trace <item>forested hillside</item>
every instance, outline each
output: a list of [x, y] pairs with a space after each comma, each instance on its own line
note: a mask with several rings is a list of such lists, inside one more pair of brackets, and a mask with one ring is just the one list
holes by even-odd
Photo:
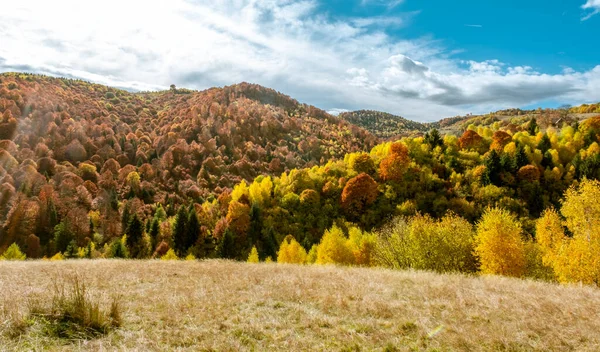
[[362, 129], [268, 89], [246, 84], [200, 92], [176, 89], [167, 92], [134, 94], [83, 82], [36, 76], [3, 74], [0, 103], [2, 113], [0, 187], [0, 253], [10, 246], [4, 257], [21, 257], [20, 249], [29, 257], [78, 258], [216, 257], [301, 263], [332, 263], [446, 271], [481, 272], [564, 281], [600, 282], [600, 267], [595, 252], [600, 246], [596, 223], [600, 209], [593, 200], [600, 196], [600, 178], [599, 115], [585, 120], [538, 120], [528, 115], [506, 119], [489, 116], [471, 118], [460, 136], [432, 131], [376, 145], [377, 138]]
[[364, 128], [381, 138], [387, 139], [404, 135], [409, 135], [417, 132], [425, 132], [432, 128], [431, 124], [412, 121], [399, 116], [383, 112], [368, 110], [362, 110], [358, 111], [346, 112], [340, 114], [339, 117], [351, 123]]
[[109, 239], [120, 234], [119, 221], [123, 200], [134, 200], [136, 210], [151, 213], [155, 203], [163, 203], [172, 215], [172, 205], [193, 202], [199, 203], [244, 179], [251, 180], [259, 174], [280, 174], [286, 170], [313, 166], [331, 159], [342, 158], [348, 152], [366, 150], [375, 145], [376, 138], [363, 130], [311, 106], [304, 105], [272, 90], [255, 85], [244, 84], [198, 92], [172, 87], [171, 91], [137, 94], [81, 81], [22, 74], [1, 74], [0, 79], [0, 141], [1, 212], [0, 249], [4, 248], [17, 238], [21, 244], [30, 233], [41, 239], [42, 246], [46, 246], [58, 223], [64, 221], [69, 230], [80, 235], [89, 231], [88, 213], [92, 210], [99, 211], [99, 232]]

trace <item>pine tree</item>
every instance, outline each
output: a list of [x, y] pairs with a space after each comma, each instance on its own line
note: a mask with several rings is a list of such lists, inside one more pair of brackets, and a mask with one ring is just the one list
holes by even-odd
[[529, 164], [529, 160], [522, 145], [518, 144], [515, 156], [515, 162], [516, 170], [519, 170], [520, 168]]
[[128, 257], [127, 249], [126, 248], [123, 244], [123, 242], [120, 238], [116, 238], [111, 245], [109, 253], [109, 257], [112, 258], [123, 258], [123, 259]]
[[424, 142], [430, 145], [432, 149], [438, 146], [443, 147], [443, 140], [440, 135], [438, 130], [433, 128], [430, 132], [426, 133], [424, 138]]
[[261, 245], [260, 250], [261, 248], [260, 256], [264, 258], [269, 257], [275, 258], [276, 256], [278, 247], [276, 238], [275, 237], [275, 232], [272, 226], [269, 226], [261, 232], [262, 237], [261, 240]]
[[483, 163], [486, 167], [485, 171], [482, 176], [482, 183], [485, 185], [491, 184], [499, 186], [501, 180], [500, 176], [501, 168], [501, 163], [500, 158], [498, 154], [495, 150], [491, 150]]
[[254, 201], [250, 210], [250, 228], [248, 234], [248, 239], [250, 244], [253, 245], [257, 243], [261, 237], [262, 226], [263, 228], [260, 206]]
[[538, 126], [537, 122], [535, 118], [532, 118], [529, 123], [527, 131], [531, 136], [535, 136], [537, 134]]
[[131, 218], [131, 208], [128, 202], [126, 202], [123, 208], [121, 216], [121, 235], [125, 234]]
[[143, 222], [139, 218], [137, 214], [134, 214], [131, 218], [127, 228], [126, 245], [132, 258], [141, 258], [143, 255], [143, 239], [144, 231]]
[[151, 245], [153, 249], [156, 247], [158, 236], [160, 232], [160, 226], [159, 221], [156, 217], [152, 219], [152, 220], [148, 234], [149, 234], [151, 242]]
[[217, 253], [220, 258], [233, 259], [235, 258], [235, 240], [232, 233], [229, 229], [226, 229], [220, 242], [217, 249]]
[[199, 238], [200, 234], [200, 224], [194, 205], [192, 204], [189, 209], [188, 215], [187, 230], [186, 242], [185, 244], [186, 250], [195, 245]]
[[173, 236], [174, 250], [179, 256], [183, 255], [187, 251], [188, 247], [186, 247], [187, 243], [187, 233], [188, 213], [186, 208], [182, 204], [179, 209], [176, 215], [175, 222], [173, 230]]
[[74, 258], [78, 258], [78, 250], [77, 243], [73, 239], [68, 245], [64, 253], [65, 258], [69, 258], [70, 259]]
[[0, 260], [25, 260], [27, 256], [23, 253], [22, 253], [19, 247], [16, 243], [14, 243], [0, 256]]
[[543, 155], [543, 160], [542, 158], [541, 164], [544, 168], [548, 169], [552, 169], [554, 166], [552, 155], [549, 151], [546, 151]]
[[547, 134], [545, 133], [540, 141], [537, 146], [537, 150], [538, 148], [542, 153], [543, 154], [545, 153], [552, 148], [551, 141]]
[[259, 259], [258, 252], [255, 246], [253, 246], [247, 260], [248, 263], [259, 263]]
[[54, 231], [54, 238], [55, 248], [57, 252], [63, 252], [67, 250], [67, 248], [73, 239], [74, 237], [69, 228], [68, 221], [64, 220], [59, 223], [59, 224], [55, 226]]

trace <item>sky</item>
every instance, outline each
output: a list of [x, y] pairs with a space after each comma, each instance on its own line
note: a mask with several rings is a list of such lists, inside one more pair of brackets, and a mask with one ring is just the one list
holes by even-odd
[[332, 112], [362, 109], [381, 110], [420, 121], [428, 121], [469, 113], [478, 114], [513, 107], [530, 108], [600, 102], [600, 0], [460, 0], [172, 0], [168, 1], [128, 0], [53, 0], [21, 0], [4, 3], [0, 15], [0, 71], [23, 71], [78, 78], [131, 90], [165, 90], [170, 84], [195, 89], [249, 82], [273, 88], [298, 100]]

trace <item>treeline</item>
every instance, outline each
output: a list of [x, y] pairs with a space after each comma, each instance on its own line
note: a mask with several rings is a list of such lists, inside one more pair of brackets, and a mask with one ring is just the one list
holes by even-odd
[[[576, 234], [590, 233], [583, 237], [592, 244], [594, 227], [583, 230], [569, 219], [575, 215], [564, 208], [570, 194], [583, 194], [578, 187], [598, 187], [591, 181], [600, 178], [600, 117], [543, 129], [535, 119], [516, 121], [493, 121], [489, 124], [469, 125], [462, 136], [441, 135], [434, 129], [419, 137], [408, 137], [374, 146], [369, 152], [359, 150], [372, 144], [358, 139], [364, 131], [296, 104], [293, 100], [256, 86], [216, 89], [205, 92], [177, 95], [167, 92], [150, 97], [100, 90], [102, 86], [66, 81], [60, 83], [35, 76], [4, 76], [0, 93], [0, 111], [4, 109], [1, 133], [8, 133], [0, 143], [0, 254], [15, 243], [28, 258], [170, 258], [220, 258], [270, 260], [312, 262], [421, 268], [443, 271], [479, 271], [519, 276], [553, 277], [562, 281], [572, 280], [573, 269], [564, 269], [571, 251], [584, 250], [589, 269], [594, 267], [596, 258]], [[240, 145], [249, 138], [261, 138], [263, 122], [272, 121], [262, 113], [282, 114], [284, 125], [291, 120], [300, 127], [299, 139], [310, 134], [319, 126], [339, 131], [319, 140], [318, 149], [302, 149], [300, 156], [322, 166], [276, 168], [255, 178], [240, 177], [232, 188], [218, 186], [215, 178], [223, 173], [200, 153], [204, 128], [211, 132], [211, 122], [236, 120], [237, 127], [222, 130], [213, 143], [227, 142], [212, 150], [240, 156]], [[98, 114], [76, 115], [73, 106], [92, 104], [86, 92], [109, 99], [157, 99], [155, 118], [145, 118], [141, 109], [134, 119], [135, 132], [124, 121], [125, 115]], [[490, 246], [515, 257], [500, 269], [486, 265], [485, 238], [513, 239], [505, 244]], [[558, 223], [562, 232], [545, 243], [540, 234], [539, 218]], [[438, 243], [441, 249], [457, 246], [450, 255], [424, 248], [427, 242]], [[485, 227], [496, 217], [504, 221], [488, 227], [506, 229], [507, 234], [495, 235]], [[150, 148], [141, 162], [131, 163], [143, 148]], [[261, 148], [245, 143], [245, 157]], [[240, 106], [254, 106], [255, 114], [240, 113]], [[260, 151], [254, 158], [259, 166], [268, 157]], [[395, 258], [384, 256], [386, 239]], [[69, 97], [44, 99], [52, 86], [52, 93]], [[464, 234], [454, 242], [443, 242], [457, 234]], [[187, 110], [187, 119], [172, 117]], [[40, 116], [36, 111], [59, 109]], [[425, 262], [434, 256], [437, 267]], [[34, 91], [41, 99], [32, 103]], [[76, 104], [73, 92], [81, 94]], [[165, 148], [166, 140], [177, 141]], [[531, 275], [532, 267], [542, 274]], [[279, 146], [293, 142], [282, 139]], [[197, 104], [184, 103], [197, 98]], [[451, 262], [460, 257], [461, 265]]]

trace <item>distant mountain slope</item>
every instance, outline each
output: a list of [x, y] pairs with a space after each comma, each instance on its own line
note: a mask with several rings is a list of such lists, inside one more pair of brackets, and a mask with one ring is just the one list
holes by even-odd
[[345, 112], [340, 114], [339, 117], [351, 123], [364, 128], [380, 138], [387, 139], [406, 134], [412, 134], [418, 132], [427, 132], [431, 127], [429, 123], [422, 123], [406, 119], [400, 116], [378, 111], [368, 110], [358, 110], [360, 111]]

